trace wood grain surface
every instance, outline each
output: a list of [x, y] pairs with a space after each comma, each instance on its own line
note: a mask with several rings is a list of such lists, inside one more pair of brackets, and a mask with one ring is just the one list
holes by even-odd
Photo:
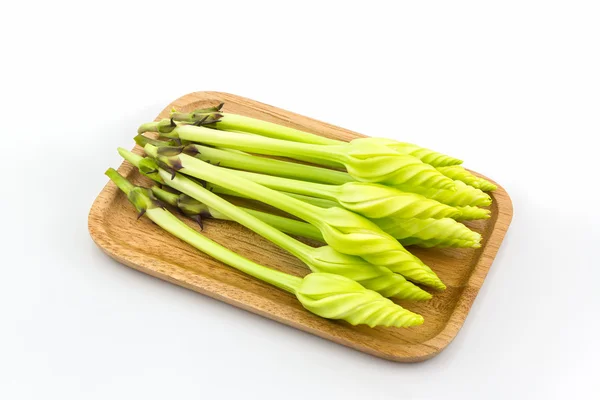
[[[163, 231], [146, 218], [136, 219], [136, 212], [123, 193], [110, 181], [95, 200], [89, 214], [89, 231], [95, 243], [109, 255], [123, 264], [148, 274], [346, 346], [386, 359], [402, 362], [417, 362], [433, 357], [446, 347], [458, 333], [484, 280], [512, 219], [512, 206], [510, 198], [502, 187], [493, 192], [492, 217], [485, 221], [475, 221], [467, 225], [483, 234], [483, 243], [480, 249], [410, 249], [436, 272], [449, 288], [443, 292], [435, 293], [432, 300], [425, 302], [398, 301], [401, 305], [423, 315], [426, 322], [421, 326], [407, 329], [356, 327], [342, 321], [332, 321], [318, 317], [303, 309], [294, 296], [243, 274], [207, 256]], [[197, 92], [183, 96], [167, 106], [156, 119], [167, 117], [171, 108], [188, 111], [225, 102], [224, 111], [253, 117], [304, 130], [335, 139], [348, 140], [361, 136], [357, 133], [242, 97], [218, 92]], [[247, 229], [233, 222], [209, 220], [204, 225], [203, 235], [254, 261], [301, 277], [309, 272], [300, 261]], [[150, 182], [128, 163], [123, 163], [118, 171], [136, 183], [149, 186]], [[136, 145], [135, 152], [143, 154]]]

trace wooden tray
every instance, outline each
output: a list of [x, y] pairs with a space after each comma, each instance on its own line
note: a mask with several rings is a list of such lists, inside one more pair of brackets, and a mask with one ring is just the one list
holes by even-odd
[[[109, 255], [127, 266], [263, 316], [372, 355], [400, 362], [414, 362], [428, 359], [436, 355], [452, 341], [461, 327], [494, 259], [512, 218], [512, 206], [510, 198], [501, 186], [493, 194], [492, 216], [489, 220], [473, 222], [470, 226], [483, 234], [484, 241], [480, 249], [426, 249], [411, 248], [414, 253], [435, 270], [448, 287], [446, 291], [435, 294], [432, 300], [420, 303], [398, 302], [425, 317], [425, 325], [409, 329], [354, 327], [342, 321], [331, 321], [316, 316], [303, 309], [294, 296], [245, 275], [214, 260], [162, 231], [146, 218], [136, 219], [136, 212], [123, 194], [112, 183], [108, 183], [94, 202], [89, 215], [89, 231], [96, 244]], [[224, 111], [236, 113], [282, 124], [332, 138], [346, 141], [362, 135], [255, 101], [230, 94], [215, 92], [197, 92], [182, 97], [167, 106], [157, 118], [167, 117], [171, 108], [188, 111], [225, 102]], [[203, 233], [217, 242], [259, 263], [301, 276], [307, 273], [306, 267], [298, 260], [247, 229], [231, 222], [209, 220], [205, 224]], [[118, 170], [136, 183], [149, 185], [149, 181], [128, 163], [123, 163]], [[136, 132], [124, 133], [133, 137]], [[135, 151], [141, 154], [141, 149], [136, 147]]]

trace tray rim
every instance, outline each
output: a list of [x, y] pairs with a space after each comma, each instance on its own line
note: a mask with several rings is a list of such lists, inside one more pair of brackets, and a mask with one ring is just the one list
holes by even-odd
[[[440, 332], [424, 342], [402, 345], [403, 352], [384, 351], [358, 343], [349, 341], [344, 338], [298, 323], [241, 301], [209, 286], [209, 278], [186, 271], [180, 271], [181, 276], [173, 276], [162, 271], [170, 269], [161, 260], [138, 260], [136, 256], [124, 257], [117, 253], [116, 249], [120, 244], [112, 240], [102, 225], [94, 222], [101, 220], [104, 212], [102, 203], [117, 196], [119, 190], [109, 181], [94, 200], [88, 216], [88, 230], [93, 240], [100, 249], [112, 258], [127, 266], [150, 275], [192, 290], [251, 312], [319, 336], [323, 338], [381, 358], [399, 362], [420, 362], [436, 356], [450, 344], [463, 326], [472, 305], [482, 286], [499, 249], [512, 219], [513, 211], [512, 201], [504, 188], [499, 185], [497, 190], [490, 193], [498, 210], [497, 218], [486, 243], [481, 252], [449, 318]], [[364, 136], [355, 132], [240, 96], [223, 92], [207, 91], [189, 93], [175, 100], [165, 107], [157, 117], [156, 121], [174, 106], [199, 101], [199, 96], [218, 99], [230, 97], [246, 102], [254, 103], [263, 108], [283, 111], [288, 115], [344, 131], [351, 135]], [[119, 172], [127, 176], [133, 170], [133, 166], [123, 161], [118, 168]], [[473, 292], [469, 297], [464, 294], [469, 289]], [[474, 173], [496, 183], [492, 180], [475, 172]], [[135, 145], [134, 150], [141, 151], [139, 147]], [[498, 244], [490, 246], [492, 242]]]

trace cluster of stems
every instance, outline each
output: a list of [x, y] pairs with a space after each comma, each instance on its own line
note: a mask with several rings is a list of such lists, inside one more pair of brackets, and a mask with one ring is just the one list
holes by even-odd
[[[144, 150], [145, 157], [120, 148], [119, 153], [154, 183], [150, 189], [134, 186], [112, 169], [106, 173], [127, 196], [140, 215], [145, 215], [168, 232], [228, 265], [294, 295], [306, 309], [322, 317], [343, 320], [355, 325], [408, 327], [423, 323], [423, 317], [403, 308], [388, 299], [427, 300], [432, 297], [424, 288], [443, 290], [446, 286], [434, 271], [403, 246], [477, 248], [481, 246], [482, 236], [460, 222], [489, 218], [492, 199], [486, 192], [496, 190], [496, 185], [462, 168], [462, 160], [409, 143], [380, 138], [360, 138], [345, 142], [275, 123], [226, 112], [219, 105], [189, 112], [171, 111], [171, 118], [141, 125], [135, 140]], [[298, 258], [311, 272], [303, 278], [294, 276], [259, 265], [214, 243], [170, 213], [165, 207], [171, 207], [202, 224], [203, 217], [235, 221]], [[267, 204], [270, 211], [235, 205], [229, 197], [250, 199]], [[315, 247], [299, 240], [297, 236], [323, 243]], [[147, 132], [154, 132], [158, 140], [147, 136]], [[274, 209], [289, 215], [275, 214]]]
[[304, 308], [313, 313], [324, 318], [344, 320], [354, 325], [365, 324], [371, 327], [379, 326], [394, 327], [408, 327], [423, 324], [423, 317], [398, 305], [374, 291], [367, 289], [355, 281], [340, 275], [328, 273], [310, 273], [302, 278], [262, 266], [229, 250], [204, 236], [187, 225], [164, 208], [150, 190], [134, 185], [112, 168], [105, 173], [128, 198], [140, 215], [144, 215], [169, 233], [199, 250], [240, 271], [295, 295]]

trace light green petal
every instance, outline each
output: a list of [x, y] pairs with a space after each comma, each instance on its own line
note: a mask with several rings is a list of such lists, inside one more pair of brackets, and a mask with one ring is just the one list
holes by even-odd
[[380, 326], [406, 327], [419, 325], [423, 324], [423, 317], [405, 309], [380, 295], [376, 292], [367, 289], [352, 280], [337, 275], [320, 273], [314, 273], [306, 276], [297, 291], [296, 296], [305, 308], [312, 312], [325, 318], [345, 320], [353, 325], [365, 324], [371, 327]]

